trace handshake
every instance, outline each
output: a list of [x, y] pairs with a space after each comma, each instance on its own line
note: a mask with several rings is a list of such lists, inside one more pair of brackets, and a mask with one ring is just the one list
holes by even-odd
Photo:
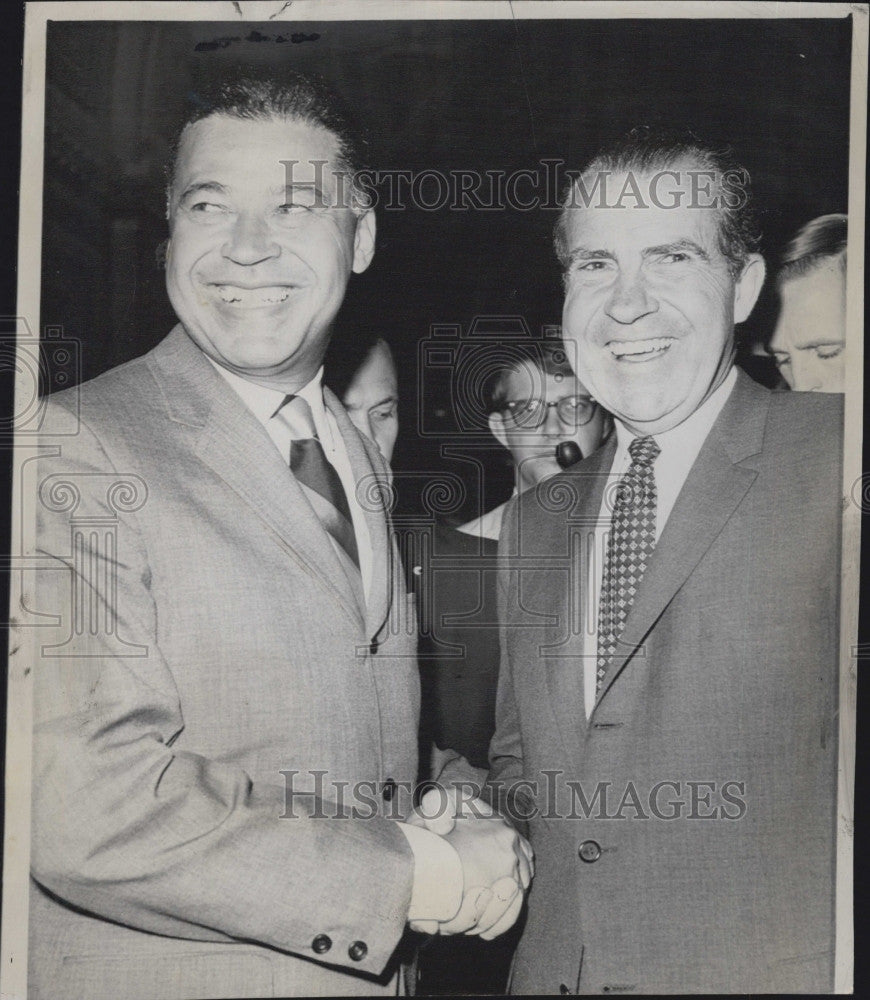
[[423, 828], [442, 837], [455, 851], [461, 864], [463, 888], [460, 909], [448, 920], [412, 919], [408, 922], [413, 930], [429, 934], [452, 935], [457, 934], [478, 935], [488, 941], [507, 931], [515, 922], [521, 910], [524, 896], [534, 873], [533, 852], [527, 841], [481, 799], [460, 799], [455, 789], [431, 789], [423, 797], [418, 807], [405, 822], [410, 825]]

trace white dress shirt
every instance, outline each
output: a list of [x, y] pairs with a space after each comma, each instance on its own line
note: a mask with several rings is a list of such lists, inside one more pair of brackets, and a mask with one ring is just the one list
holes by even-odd
[[[371, 586], [373, 556], [371, 542], [363, 510], [358, 500], [356, 490], [357, 485], [343, 440], [334, 417], [326, 408], [323, 401], [322, 386], [323, 366], [313, 378], [294, 394], [304, 398], [310, 408], [316, 432], [326, 457], [337, 473], [347, 497], [357, 544], [364, 595], [368, 598]], [[263, 425], [284, 459], [289, 464], [292, 438], [290, 430], [284, 422], [274, 418], [288, 393], [252, 382], [226, 369], [210, 359], [215, 368], [234, 389], [251, 412]], [[329, 534], [332, 544], [337, 548], [338, 542]]]
[[[694, 413], [676, 427], [653, 436], [661, 451], [652, 466], [657, 491], [656, 525], [656, 542], [661, 534], [692, 467], [717, 417], [729, 397], [737, 379], [737, 370], [733, 367], [725, 379]], [[596, 701], [598, 637], [598, 607], [615, 491], [612, 487], [628, 470], [632, 461], [627, 448], [636, 435], [616, 418], [617, 448], [605, 488], [594, 534], [593, 557], [588, 560], [584, 633], [582, 645], [585, 713], [588, 720]]]

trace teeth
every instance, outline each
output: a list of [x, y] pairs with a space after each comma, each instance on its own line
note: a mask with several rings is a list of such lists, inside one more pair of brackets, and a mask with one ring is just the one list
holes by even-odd
[[674, 342], [676, 338], [666, 337], [630, 342], [611, 342], [608, 346], [614, 356], [619, 357], [630, 355], [643, 355], [665, 350]]
[[216, 285], [216, 289], [220, 298], [224, 303], [249, 307], [254, 307], [277, 304], [286, 300], [291, 290], [285, 286], [272, 286], [248, 289], [230, 285]]

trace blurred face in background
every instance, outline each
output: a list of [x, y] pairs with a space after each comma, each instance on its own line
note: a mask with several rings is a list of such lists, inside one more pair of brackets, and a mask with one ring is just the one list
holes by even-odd
[[396, 368], [389, 348], [385, 341], [379, 340], [371, 350], [349, 384], [342, 400], [350, 418], [359, 431], [375, 442], [387, 462], [391, 460], [398, 432], [398, 393]]
[[571, 372], [550, 374], [528, 361], [507, 373], [502, 388], [500, 409], [489, 416], [489, 426], [494, 436], [511, 454], [516, 471], [517, 491], [522, 492], [562, 470], [556, 459], [556, 447], [560, 442], [574, 441], [584, 457], [597, 450], [610, 428], [609, 417], [591, 398], [582, 383]]
[[845, 297], [845, 273], [838, 259], [830, 259], [806, 273], [786, 280], [780, 287], [781, 309], [769, 348], [785, 380], [791, 388], [801, 391], [845, 392], [845, 374], [844, 355], [846, 318]]

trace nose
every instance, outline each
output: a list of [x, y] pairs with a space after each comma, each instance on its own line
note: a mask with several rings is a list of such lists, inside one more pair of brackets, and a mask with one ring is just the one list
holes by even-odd
[[551, 406], [547, 408], [545, 421], [543, 427], [545, 435], [549, 437], [561, 438], [564, 434], [564, 426], [558, 415], [557, 407]]
[[633, 323], [644, 316], [657, 311], [658, 303], [650, 294], [645, 281], [639, 269], [632, 272], [620, 271], [605, 309], [607, 315], [619, 324], [628, 325]]
[[234, 223], [229, 237], [222, 249], [223, 255], [236, 263], [251, 266], [279, 256], [280, 248], [271, 237], [266, 220], [251, 213], [240, 213]]

